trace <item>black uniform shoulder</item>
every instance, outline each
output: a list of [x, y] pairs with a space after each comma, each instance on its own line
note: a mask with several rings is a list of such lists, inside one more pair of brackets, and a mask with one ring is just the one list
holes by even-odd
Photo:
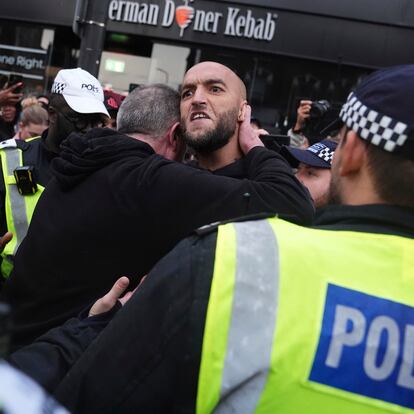
[[24, 141], [22, 140], [16, 140], [18, 148], [22, 150], [23, 154], [23, 165], [33, 166], [35, 169], [35, 178], [37, 183], [44, 186], [48, 183], [52, 176], [50, 169], [50, 164], [52, 160], [56, 155], [46, 150], [43, 144], [41, 136]]
[[0, 141], [0, 150], [5, 150], [10, 149], [17, 148], [23, 151], [29, 151], [34, 149], [38, 149], [40, 144], [41, 144], [41, 138], [40, 136], [38, 137], [32, 138], [28, 140], [24, 140], [12, 138], [6, 140]]

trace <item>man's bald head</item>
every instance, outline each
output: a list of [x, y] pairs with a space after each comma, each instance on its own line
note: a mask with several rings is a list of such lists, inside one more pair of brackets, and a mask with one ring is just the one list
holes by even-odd
[[235, 87], [239, 94], [242, 100], [247, 100], [247, 93], [245, 85], [241, 78], [232, 70], [228, 67], [224, 65], [217, 62], [210, 61], [206, 61], [197, 64], [190, 68], [185, 74], [183, 84], [185, 84], [187, 77], [190, 77], [201, 72], [204, 73], [215, 73], [219, 76], [222, 77]]

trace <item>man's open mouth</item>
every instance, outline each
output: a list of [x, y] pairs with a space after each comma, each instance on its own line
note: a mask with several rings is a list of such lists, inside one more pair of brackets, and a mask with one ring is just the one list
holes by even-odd
[[191, 114], [190, 120], [192, 121], [200, 119], [210, 119], [210, 118], [206, 113], [202, 112], [195, 112]]

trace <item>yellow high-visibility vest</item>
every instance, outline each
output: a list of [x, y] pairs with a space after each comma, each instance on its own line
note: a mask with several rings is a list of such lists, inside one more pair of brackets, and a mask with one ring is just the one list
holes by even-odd
[[38, 190], [35, 194], [27, 195], [21, 195], [18, 190], [16, 185], [16, 181], [13, 173], [16, 168], [23, 165], [22, 150], [18, 148], [14, 139], [1, 142], [0, 151], [1, 162], [5, 189], [5, 210], [7, 227], [8, 231], [13, 232], [13, 238], [5, 247], [1, 254], [3, 259], [1, 265], [1, 272], [4, 277], [8, 277], [13, 269], [13, 262], [14, 256], [20, 244], [26, 235], [35, 207], [44, 188], [38, 184]]
[[414, 413], [414, 240], [398, 236], [347, 231], [333, 231], [304, 228], [276, 218], [265, 220], [227, 224], [219, 227], [213, 277], [204, 333], [197, 397], [196, 413], [325, 414]]

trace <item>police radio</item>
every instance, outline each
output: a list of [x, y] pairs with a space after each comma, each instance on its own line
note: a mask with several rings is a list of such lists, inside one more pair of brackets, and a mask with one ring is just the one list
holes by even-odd
[[34, 166], [20, 166], [15, 169], [13, 173], [15, 178], [18, 190], [21, 195], [28, 195], [35, 194], [38, 190], [36, 182], [34, 178]]

